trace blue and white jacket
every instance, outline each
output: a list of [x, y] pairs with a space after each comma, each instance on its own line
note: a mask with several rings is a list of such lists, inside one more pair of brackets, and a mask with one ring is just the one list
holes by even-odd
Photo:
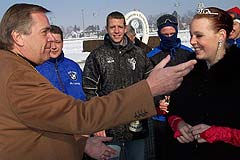
[[240, 38], [236, 38], [238, 39], [228, 39], [228, 44], [231, 45], [236, 45], [239, 49], [240, 47]]
[[41, 65], [37, 66], [36, 69], [45, 77], [50, 81], [52, 85], [64, 93], [73, 97], [77, 99], [86, 100], [86, 98], [82, 88], [82, 71], [79, 65], [75, 62], [65, 57], [63, 51], [60, 56], [57, 58], [52, 58], [47, 61]]

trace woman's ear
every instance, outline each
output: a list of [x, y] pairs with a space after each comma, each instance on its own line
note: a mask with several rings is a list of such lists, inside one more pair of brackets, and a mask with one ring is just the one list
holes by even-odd
[[219, 35], [219, 41], [223, 41], [222, 42], [226, 40], [227, 36], [226, 34], [226, 30], [222, 29], [221, 29], [218, 31]]

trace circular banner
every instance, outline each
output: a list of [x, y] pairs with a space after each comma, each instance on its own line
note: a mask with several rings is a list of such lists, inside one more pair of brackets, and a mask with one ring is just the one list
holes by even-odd
[[142, 13], [138, 11], [132, 11], [130, 12], [125, 15], [126, 23], [131, 25], [135, 30], [137, 34], [137, 31], [141, 31], [140, 32], [142, 39], [140, 40], [146, 44], [148, 43], [149, 35], [149, 27], [148, 22], [146, 18], [143, 13]]

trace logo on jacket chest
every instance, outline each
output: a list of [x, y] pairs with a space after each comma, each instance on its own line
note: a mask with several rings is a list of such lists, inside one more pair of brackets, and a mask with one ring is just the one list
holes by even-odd
[[107, 63], [114, 63], [114, 58], [112, 57], [107, 57], [106, 59]]
[[77, 80], [78, 76], [77, 78], [77, 72], [73, 71], [69, 71], [68, 73], [69, 77], [73, 80]]
[[[135, 58], [128, 58], [127, 61], [133, 71], [134, 70], [136, 69], [136, 62]], [[110, 63], [108, 64], [113, 63], [115, 62], [113, 57], [107, 57], [106, 59], [107, 63]]]
[[135, 58], [128, 58], [128, 62], [129, 62], [132, 69], [133, 70], [137, 69], [136, 68], [136, 62]]

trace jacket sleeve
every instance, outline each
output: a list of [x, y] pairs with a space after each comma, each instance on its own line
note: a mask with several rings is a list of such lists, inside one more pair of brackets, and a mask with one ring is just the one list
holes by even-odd
[[178, 130], [178, 126], [179, 122], [183, 121], [184, 120], [180, 117], [175, 115], [172, 115], [168, 117], [168, 121], [169, 125], [173, 131], [174, 133], [174, 138], [176, 138], [182, 135], [180, 131]]
[[156, 114], [156, 111], [153, 103], [153, 99], [147, 82], [144, 80], [124, 89], [115, 91], [106, 96], [99, 97], [95, 97], [88, 101], [75, 100], [74, 98], [63, 93], [58, 90], [51, 85], [48, 80], [35, 71], [27, 70], [17, 70], [8, 78], [8, 82], [1, 92], [6, 94], [9, 107], [15, 116], [16, 118], [16, 122], [23, 124], [29, 128], [45, 131], [69, 134], [78, 134], [82, 135], [89, 134], [102, 130], [114, 127], [115, 126], [133, 121], [144, 119], [152, 116]]
[[201, 138], [202, 138], [209, 142], [209, 143], [213, 143], [218, 141], [222, 141], [226, 143], [228, 143], [234, 145], [238, 147], [240, 147], [240, 130], [232, 128], [227, 127], [211, 126], [210, 128], [200, 134]]
[[84, 67], [83, 74], [83, 89], [85, 93], [87, 99], [91, 99], [90, 98], [95, 96], [99, 96], [98, 92], [100, 87], [100, 71], [98, 67], [98, 62], [93, 52], [91, 53], [90, 53], [86, 60]]
[[144, 54], [145, 58], [146, 65], [146, 69], [145, 78], [144, 76], [145, 80], [149, 75], [153, 68], [153, 65], [149, 58]]

